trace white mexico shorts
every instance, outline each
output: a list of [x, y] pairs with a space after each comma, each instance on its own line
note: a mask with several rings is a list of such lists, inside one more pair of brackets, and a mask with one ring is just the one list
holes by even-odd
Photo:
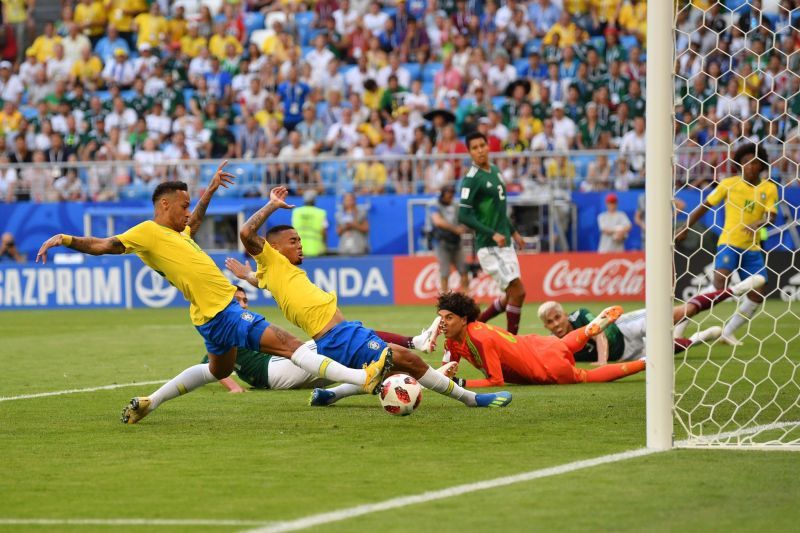
[[615, 323], [623, 336], [624, 342], [624, 349], [620, 361], [637, 360], [645, 355], [646, 317], [646, 313], [644, 309], [640, 309], [623, 314]]
[[288, 359], [281, 357], [274, 356], [270, 358], [267, 374], [269, 389], [274, 390], [302, 389], [322, 387], [332, 383], [331, 381], [313, 375], [309, 373], [297, 366]]
[[477, 257], [481, 267], [489, 276], [493, 278], [498, 285], [501, 291], [505, 291], [511, 282], [520, 277], [520, 267], [517, 255], [513, 247], [510, 246], [506, 247], [488, 247], [479, 249], [477, 253]]

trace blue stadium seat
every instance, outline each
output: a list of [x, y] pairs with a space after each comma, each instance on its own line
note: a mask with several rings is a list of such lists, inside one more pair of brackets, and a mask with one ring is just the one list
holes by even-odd
[[183, 88], [183, 93], [184, 101], [188, 108], [188, 104], [192, 99], [194, 97], [195, 91], [193, 88], [185, 88], [184, 90]]
[[327, 100], [321, 100], [317, 103], [316, 110], [317, 116], [318, 118], [323, 116], [326, 112], [328, 108], [328, 104]]
[[590, 38], [591, 46], [601, 55], [605, 53], [606, 43], [606, 39], [602, 36], [595, 36]]
[[516, 69], [518, 73], [520, 73], [525, 69], [527, 68], [528, 64], [528, 59], [526, 58], [520, 58], [515, 60], [514, 60], [513, 64]]
[[725, 3], [726, 7], [732, 11], [736, 11], [745, 6], [749, 3], [749, 0], [727, 0], [723, 3]]
[[435, 96], [434, 93], [435, 91], [433, 79], [429, 81], [423, 81], [422, 86], [422, 92], [427, 95], [428, 95], [431, 100], [433, 100]]
[[302, 46], [301, 49], [301, 57], [305, 58], [314, 48], [313, 46]]
[[26, 120], [30, 120], [36, 116], [37, 114], [37, 109], [34, 107], [28, 106], [24, 106], [19, 109], [21, 113]]
[[506, 97], [504, 96], [494, 96], [496, 97], [492, 97], [492, 105], [494, 109], [499, 110], [501, 109], [506, 102]]
[[419, 63], [405, 63], [401, 66], [409, 72], [411, 80], [421, 79], [421, 69]]
[[530, 56], [533, 52], [537, 52], [541, 53], [542, 43], [542, 39], [536, 38], [538, 39], [533, 39], [527, 42], [525, 46], [524, 51], [525, 56]]
[[246, 30], [248, 36], [254, 31], [260, 29], [265, 29], [265, 17], [262, 13], [258, 12], [246, 12], [244, 15], [244, 22]]
[[93, 96], [97, 96], [100, 100], [101, 102], [105, 102], [111, 99], [110, 91], [106, 90], [102, 90], [100, 91], [96, 91]]
[[572, 162], [575, 166], [577, 178], [585, 178], [588, 173], [588, 167], [591, 162], [595, 159], [595, 156], [589, 155], [579, 155], [571, 157]]
[[425, 65], [422, 74], [422, 78], [423, 82], [429, 81], [433, 81], [435, 74], [442, 69], [442, 63], [429, 63]]
[[624, 35], [620, 37], [620, 43], [624, 48], [629, 49], [636, 47], [640, 47], [639, 41], [636, 36], [630, 35]]
[[204, 186], [208, 184], [214, 175], [216, 171], [217, 165], [213, 164], [203, 164], [201, 168], [200, 179], [200, 184]]

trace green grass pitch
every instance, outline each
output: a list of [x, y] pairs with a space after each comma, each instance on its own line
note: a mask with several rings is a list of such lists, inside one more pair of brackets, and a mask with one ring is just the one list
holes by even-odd
[[[538, 387], [510, 386], [515, 401], [504, 410], [476, 410], [426, 390], [420, 409], [412, 417], [398, 418], [383, 414], [375, 397], [356, 397], [329, 408], [307, 408], [308, 391], [254, 391], [234, 396], [215, 383], [166, 404], [137, 426], [123, 426], [117, 417], [131, 396], [150, 393], [157, 384], [0, 403], [0, 531], [134, 531], [243, 530], [246, 522], [272, 523], [549, 467], [643, 447], [645, 443], [645, 375], [641, 374], [610, 384]], [[800, 469], [796, 452], [678, 450], [349, 519], [324, 526], [327, 531], [605, 531], [793, 531], [799, 519]], [[7, 312], [0, 313], [0, 397], [166, 379], [203, 357], [202, 342], [182, 310]], [[755, 320], [746, 348], [763, 355], [748, 371], [774, 382], [795, 382], [797, 321], [792, 313], [779, 321]], [[431, 307], [354, 307], [344, 309], [347, 318], [363, 320], [370, 327], [412, 334], [430, 322]], [[236, 525], [200, 527], [181, 522], [162, 527], [123, 521], [122, 525], [8, 524], [9, 519], [62, 519], [242, 521]], [[699, 374], [678, 373], [679, 385], [693, 378], [700, 382], [741, 370], [747, 350], [737, 349], [741, 362], [728, 362], [731, 348], [715, 347]], [[744, 401], [743, 418], [774, 391], [759, 383], [752, 403]], [[522, 333], [544, 331], [535, 322], [535, 306], [524, 308]], [[685, 357], [696, 366], [706, 360], [708, 348], [698, 346]], [[766, 310], [774, 317], [788, 311], [788, 304], [770, 301]], [[782, 389], [775, 404], [798, 404], [791, 390]], [[265, 309], [268, 318], [286, 327], [275, 308]], [[784, 355], [791, 362], [770, 367], [770, 358]], [[721, 318], [733, 312], [732, 303], [719, 307]], [[720, 321], [710, 316], [704, 326]], [[800, 418], [796, 408], [785, 413]]]

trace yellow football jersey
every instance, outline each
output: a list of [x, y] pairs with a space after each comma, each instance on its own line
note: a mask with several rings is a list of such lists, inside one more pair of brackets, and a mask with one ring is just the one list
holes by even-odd
[[166, 278], [171, 284], [177, 288], [190, 303], [190, 316], [193, 323], [198, 326], [206, 323], [231, 303], [236, 289], [207, 254], [191, 238], [188, 225], [181, 233], [150, 220], [136, 225], [117, 237], [126, 248], [126, 253], [134, 253], [148, 266]]
[[254, 258], [257, 264], [256, 276], [260, 287], [269, 290], [285, 317], [292, 323], [299, 327], [310, 337], [314, 337], [330, 322], [337, 309], [337, 298], [335, 293], [327, 293], [312, 283], [305, 271], [294, 265], [284, 256], [266, 242], [262, 253]]
[[762, 181], [756, 185], [751, 185], [740, 176], [736, 176], [722, 180], [714, 191], [707, 197], [706, 202], [714, 207], [724, 200], [725, 212], [723, 229], [718, 242], [719, 246], [725, 244], [738, 248], [748, 250], [755, 250], [760, 249], [760, 240], [756, 232], [751, 230], [746, 226], [762, 221], [767, 213], [775, 213], [778, 200], [778, 192], [776, 184], [769, 180]]

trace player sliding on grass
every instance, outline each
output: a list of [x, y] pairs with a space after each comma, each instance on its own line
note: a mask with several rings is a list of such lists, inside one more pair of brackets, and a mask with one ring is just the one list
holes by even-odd
[[[614, 324], [610, 324], [605, 330], [588, 342], [584, 348], [574, 354], [576, 361], [596, 362], [602, 365], [609, 361], [624, 361], [638, 359], [645, 356], [646, 314], [644, 309], [623, 314]], [[676, 326], [676, 337], [674, 341], [674, 354], [680, 353], [696, 343], [710, 342], [720, 337], [723, 328], [714, 326], [698, 332], [687, 338], [682, 338], [682, 333], [690, 318], [733, 296], [739, 297], [763, 286], [766, 280], [762, 275], [754, 275], [737, 284], [725, 289], [712, 291], [696, 295], [684, 304], [675, 306], [673, 310], [673, 322]], [[538, 315], [545, 328], [557, 337], [562, 338], [573, 330], [587, 326], [595, 317], [584, 307], [567, 314], [559, 302], [549, 301], [542, 304], [538, 310]]]
[[[239, 347], [234, 369], [238, 377], [255, 389], [285, 390], [290, 389], [305, 389], [332, 385], [331, 381], [309, 373], [293, 364], [287, 359], [247, 348]], [[438, 334], [439, 318], [431, 326], [416, 337], [404, 337], [404, 344], [411, 346], [426, 346], [430, 352], [435, 345], [435, 336], [433, 332]], [[232, 272], [242, 279], [246, 279], [251, 271], [250, 267], [230, 258], [228, 264]], [[227, 377], [218, 382], [233, 393], [246, 392], [233, 378]], [[237, 286], [234, 296], [244, 310], [248, 308], [248, 298], [243, 288]], [[375, 332], [382, 338], [394, 334]], [[208, 355], [201, 362], [209, 363]], [[351, 385], [359, 389], [357, 385]]]
[[[535, 384], [569, 384], [593, 382], [609, 382], [645, 370], [645, 364], [643, 360], [607, 365], [600, 368], [588, 370], [575, 367], [574, 353], [582, 348], [591, 337], [598, 334], [622, 314], [622, 308], [617, 306], [607, 308], [586, 327], [571, 332], [562, 339], [550, 336], [528, 335], [514, 335], [502, 329], [477, 321], [480, 311], [476, 301], [462, 293], [451, 292], [440, 295], [438, 302], [438, 313], [442, 318], [441, 328], [446, 338], [444, 363], [448, 375], [455, 375], [459, 360], [465, 359], [484, 374], [485, 378], [468, 380], [452, 377], [460, 386], [477, 387], [501, 386], [507, 383], [526, 385]], [[329, 405], [343, 398], [360, 392], [352, 386], [342, 385], [329, 389], [315, 389], [312, 395], [312, 405]]]
[[133, 398], [122, 414], [122, 422], [131, 424], [137, 422], [164, 402], [230, 375], [234, 367], [238, 346], [275, 354], [291, 359], [293, 363], [308, 371], [336, 381], [358, 384], [371, 391], [380, 384], [384, 362], [378, 359], [363, 370], [349, 369], [319, 354], [313, 349], [285, 331], [267, 322], [263, 316], [244, 310], [234, 298], [235, 289], [212, 260], [194, 241], [193, 237], [199, 229], [210, 201], [217, 189], [231, 183], [233, 176], [223, 170], [227, 161], [220, 165], [194, 210], [189, 212], [190, 199], [186, 183], [176, 181], [160, 183], [153, 192], [154, 218], [139, 224], [120, 235], [104, 238], [56, 235], [44, 242], [35, 259], [46, 263], [48, 249], [61, 245], [92, 255], [135, 253], [144, 263], [163, 276], [190, 301], [190, 317], [198, 332], [203, 336], [209, 355], [209, 364], [199, 364], [189, 367], [149, 396]]
[[[761, 245], [760, 231], [775, 221], [777, 210], [776, 205], [779, 200], [776, 183], [767, 178], [762, 180], [762, 173], [769, 169], [767, 152], [763, 146], [750, 143], [740, 147], [734, 154], [734, 160], [742, 169], [741, 175], [723, 179], [707, 198], [689, 214], [686, 225], [675, 234], [675, 241], [684, 240], [692, 225], [696, 222], [710, 209], [724, 201], [725, 209], [724, 225], [718, 241], [713, 282], [715, 288], [720, 290], [726, 287], [733, 272], [737, 271], [742, 279], [757, 275], [768, 277]], [[745, 324], [756, 311], [764, 298], [763, 283], [749, 292], [740, 300], [736, 312], [724, 326], [720, 341], [732, 345], [741, 345], [735, 336], [735, 331]]]
[[292, 226], [280, 225], [267, 230], [266, 239], [258, 235], [258, 230], [272, 213], [279, 209], [292, 209], [285, 201], [289, 191], [284, 187], [277, 187], [270, 192], [270, 201], [246, 222], [239, 235], [246, 249], [256, 260], [257, 271], [249, 276], [248, 282], [269, 290], [286, 318], [315, 340], [319, 349], [346, 366], [355, 367], [385, 360], [384, 373], [390, 367], [414, 376], [422, 386], [458, 400], [470, 407], [502, 407], [511, 402], [511, 395], [506, 392], [486, 394], [476, 394], [461, 387], [431, 367], [405, 346], [393, 343], [387, 345], [374, 331], [366, 328], [359, 322], [346, 321], [337, 304], [335, 293], [326, 293], [311, 282], [305, 272], [298, 267], [303, 258], [301, 239]]

